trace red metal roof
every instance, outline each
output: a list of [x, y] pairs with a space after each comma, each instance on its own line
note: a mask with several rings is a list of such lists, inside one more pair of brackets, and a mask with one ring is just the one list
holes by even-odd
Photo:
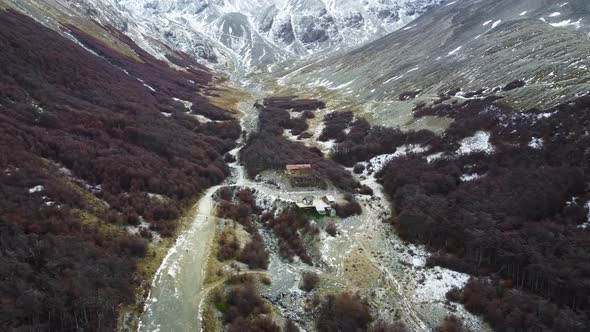
[[311, 164], [296, 164], [294, 165], [286, 165], [287, 170], [296, 170], [307, 169], [311, 169]]

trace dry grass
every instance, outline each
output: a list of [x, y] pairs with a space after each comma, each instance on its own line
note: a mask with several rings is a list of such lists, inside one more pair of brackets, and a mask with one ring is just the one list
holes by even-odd
[[[22, 5], [24, 6], [29, 5], [34, 8], [33, 11], [39, 11], [49, 18], [54, 20], [59, 24], [69, 24], [73, 25], [97, 39], [110, 48], [121, 54], [132, 58], [139, 62], [143, 62], [129, 46], [119, 40], [95, 22], [84, 17], [78, 16], [71, 16], [65, 9], [63, 10], [55, 9], [59, 7], [49, 6], [42, 2], [30, 1]], [[4, 0], [0, 0], [0, 9], [12, 8], [21, 12], [19, 4], [15, 5], [11, 4]]]
[[232, 110], [238, 110], [239, 104], [243, 101], [252, 99], [252, 94], [245, 90], [226, 85], [220, 87], [218, 91], [213, 91], [219, 96], [207, 96], [208, 100], [214, 105], [223, 109]]

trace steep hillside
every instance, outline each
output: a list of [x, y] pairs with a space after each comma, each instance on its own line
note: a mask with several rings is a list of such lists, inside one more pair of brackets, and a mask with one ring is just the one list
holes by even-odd
[[26, 1], [6, 0], [44, 22], [53, 17], [59, 20], [84, 17], [113, 26], [126, 34], [155, 57], [160, 57], [166, 53], [166, 47], [184, 52], [196, 58], [203, 59], [210, 65], [220, 69], [234, 71], [243, 66], [247, 68], [259, 65], [266, 65], [326, 50], [331, 52], [337, 49], [348, 48], [384, 35], [401, 27], [425, 12], [431, 6], [438, 4], [443, 0], [424, 0], [350, 1], [342, 2], [315, 0], [231, 1], [187, 1], [117, 0], [98, 1], [94, 0], [54, 0]]
[[[184, 54], [175, 53], [185, 69], [177, 70], [154, 58], [112, 27], [105, 27], [98, 33], [121, 46], [114, 48], [73, 25], [60, 26], [62, 33], [72, 36], [73, 41], [12, 10], [0, 9], [0, 228], [0, 300], [3, 309], [0, 314], [0, 330], [113, 330], [119, 307], [134, 303], [136, 288], [143, 286], [154, 271], [144, 268], [156, 256], [155, 245], [174, 234], [182, 211], [205, 189], [222, 181], [229, 171], [221, 156], [232, 148], [241, 131], [231, 114], [213, 105], [205, 95], [212, 93], [212, 74]], [[198, 121], [216, 116], [220, 121]]]
[[585, 60], [590, 51], [589, 35], [590, 7], [586, 1], [572, 1], [561, 3], [553, 1], [485, 1], [456, 1], [429, 12], [406, 27], [367, 45], [351, 51], [338, 53], [316, 62], [305, 61], [278, 74], [286, 76], [280, 82], [284, 85], [297, 85], [329, 90], [362, 106], [363, 111], [377, 123], [387, 123], [393, 125], [405, 125], [408, 118], [392, 123], [392, 114], [396, 119], [403, 113], [407, 114], [415, 101], [399, 102], [400, 93], [421, 90], [418, 100], [431, 101], [438, 98], [438, 94], [457, 88], [467, 92], [483, 88], [489, 91], [515, 80], [525, 81], [525, 87], [507, 93], [507, 100], [524, 107], [554, 106], [566, 98], [578, 96], [590, 90], [590, 72]]

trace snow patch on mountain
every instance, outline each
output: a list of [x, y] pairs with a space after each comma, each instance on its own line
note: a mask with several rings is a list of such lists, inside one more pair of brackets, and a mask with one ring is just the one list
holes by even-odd
[[211, 62], [238, 62], [248, 68], [258, 65], [267, 65], [287, 59], [304, 56], [328, 49], [332, 50], [346, 48], [381, 37], [404, 26], [434, 5], [444, 2], [444, 0], [341, 0], [220, 0], [216, 1], [198, 0], [189, 1], [183, 0], [89, 0], [97, 9], [104, 3], [115, 6], [126, 12], [128, 20], [133, 22], [137, 27], [129, 30], [131, 36], [138, 40], [148, 40], [148, 36], [173, 47]]
[[477, 131], [473, 136], [463, 139], [460, 144], [460, 148], [457, 150], [457, 154], [461, 155], [465, 155], [477, 152], [492, 153], [494, 149], [490, 141], [490, 133], [483, 131]]

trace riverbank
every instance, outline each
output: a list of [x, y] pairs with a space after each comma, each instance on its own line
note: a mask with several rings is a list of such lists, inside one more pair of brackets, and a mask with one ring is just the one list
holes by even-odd
[[[117, 325], [117, 331], [151, 331], [157, 329], [159, 320], [168, 321], [174, 321], [173, 315], [168, 319], [163, 318], [166, 314], [158, 314], [159, 310], [167, 311], [166, 300], [157, 294], [168, 294], [161, 289], [170, 289], [174, 295], [179, 295], [179, 288], [173, 285], [180, 281], [173, 281], [180, 269], [179, 259], [193, 255], [201, 260], [213, 240], [215, 221], [211, 213], [210, 195], [220, 186], [215, 186], [207, 190], [189, 204], [181, 213], [182, 217], [177, 220], [178, 226], [172, 236], [162, 238], [156, 243], [150, 243], [145, 257], [138, 262], [137, 280], [141, 281], [135, 292], [136, 301], [132, 304], [118, 309], [119, 315]], [[211, 103], [228, 110], [238, 110], [243, 100], [251, 100], [251, 94], [245, 90], [231, 85], [230, 81], [221, 81], [216, 90], [220, 93], [208, 97]], [[193, 261], [190, 265], [198, 268], [188, 275], [196, 276], [195, 284], [199, 284], [199, 280], [204, 278], [204, 272], [197, 267], [206, 264]], [[232, 181], [236, 172], [232, 167], [232, 173], [224, 182]], [[191, 242], [204, 244], [199, 248], [191, 248]], [[236, 118], [242, 121], [243, 113], [236, 113]], [[185, 284], [190, 286], [192, 277], [188, 277]], [[168, 303], [173, 303], [179, 300], [170, 298]], [[194, 306], [188, 305], [181, 307], [198, 307], [198, 300]], [[192, 288], [194, 292], [198, 291], [199, 285]], [[185, 301], [191, 301], [191, 296], [187, 295]], [[187, 312], [187, 316], [193, 315]]]
[[146, 255], [138, 264], [138, 279], [142, 281], [136, 290], [136, 301], [131, 305], [123, 307], [119, 309], [119, 317], [117, 327], [117, 331], [137, 331], [140, 318], [144, 311], [144, 306], [151, 290], [154, 277], [161, 266], [168, 253], [172, 248], [181, 234], [187, 231], [198, 212], [195, 206], [200, 198], [198, 198], [182, 213], [183, 217], [178, 220], [178, 227], [172, 237], [163, 238], [156, 244], [150, 243], [148, 247], [148, 251]]

